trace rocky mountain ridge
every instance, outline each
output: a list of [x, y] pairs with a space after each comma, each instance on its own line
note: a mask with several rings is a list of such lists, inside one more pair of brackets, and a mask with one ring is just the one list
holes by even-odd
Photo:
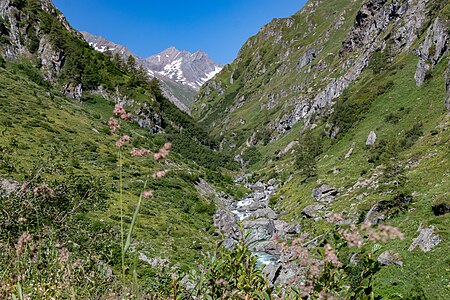
[[[447, 53], [448, 35], [445, 30], [447, 23], [442, 17], [436, 16], [429, 20], [433, 0], [395, 1], [377, 0], [367, 1], [330, 1], [326, 3], [318, 0], [308, 2], [303, 9], [290, 18], [274, 20], [263, 28], [255, 37], [250, 38], [240, 51], [236, 60], [206, 85], [202, 89], [193, 108], [195, 114], [205, 125], [210, 126], [215, 133], [223, 137], [224, 143], [228, 146], [236, 144], [236, 139], [231, 136], [247, 130], [245, 137], [239, 135], [238, 147], [246, 140], [256, 143], [261, 142], [251, 138], [250, 127], [255, 128], [261, 133], [269, 134], [271, 140], [276, 140], [284, 136], [299, 122], [308, 127], [315, 126], [316, 120], [324, 119], [332, 113], [335, 100], [354, 82], [360, 78], [362, 73], [376, 56], [388, 54], [390, 58], [413, 52], [421, 58], [418, 64], [416, 75], [417, 84], [421, 85], [428, 70]], [[248, 110], [255, 110], [260, 109], [258, 118], [248, 119], [241, 112]], [[418, 42], [425, 29], [427, 37], [416, 52], [413, 48], [413, 44]], [[333, 124], [329, 124], [329, 135], [336, 135], [340, 129]], [[342, 7], [338, 13], [334, 12], [335, 7]], [[426, 49], [433, 49], [431, 56]], [[318, 21], [323, 17], [323, 22]]]

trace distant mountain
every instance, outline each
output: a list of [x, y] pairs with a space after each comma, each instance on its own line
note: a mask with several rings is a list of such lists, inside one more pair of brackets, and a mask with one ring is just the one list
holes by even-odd
[[175, 47], [171, 47], [158, 54], [145, 59], [147, 68], [152, 71], [176, 81], [189, 86], [198, 91], [201, 86], [221, 71], [222, 67], [210, 59], [206, 53], [200, 50], [194, 53], [191, 53], [187, 51], [178, 51]]
[[114, 53], [118, 53], [122, 59], [127, 59], [130, 55], [138, 59], [139, 57], [133, 53], [127, 48], [124, 46], [116, 44], [100, 36], [97, 36], [92, 34], [88, 32], [81, 32], [81, 33], [86, 41], [96, 50], [103, 53], [109, 50], [110, 51]]
[[82, 32], [85, 39], [94, 49], [100, 52], [104, 52], [109, 51], [113, 54], [118, 54], [124, 60], [131, 56], [135, 58], [138, 65], [143, 67], [151, 77], [156, 77], [162, 81], [165, 94], [172, 102], [185, 111], [189, 111], [188, 107], [193, 101], [195, 95], [199, 90], [201, 86], [221, 71], [223, 66], [216, 63], [203, 51], [198, 51], [194, 53], [178, 50], [173, 46], [156, 55], [145, 58], [141, 58], [124, 46], [112, 42], [100, 36], [94, 35], [88, 32]]

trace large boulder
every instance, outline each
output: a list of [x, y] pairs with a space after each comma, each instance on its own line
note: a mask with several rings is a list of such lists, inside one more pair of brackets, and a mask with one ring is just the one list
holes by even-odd
[[372, 130], [369, 134], [365, 144], [368, 146], [371, 146], [375, 144], [377, 137], [375, 132], [373, 131]]
[[297, 223], [288, 223], [282, 220], [275, 220], [274, 223], [276, 232], [279, 239], [284, 240], [293, 238], [301, 232], [301, 225]]
[[247, 236], [246, 240], [248, 244], [251, 244], [258, 241], [264, 241], [271, 240], [275, 231], [274, 221], [269, 219], [259, 219], [255, 220], [244, 220], [243, 225], [244, 231], [250, 230], [250, 234]]
[[233, 239], [238, 239], [239, 237], [239, 227], [236, 223], [240, 220], [239, 219], [235, 214], [229, 211], [225, 210], [218, 210], [214, 216], [214, 226], [215, 226], [226, 236]]
[[256, 219], [263, 218], [272, 219], [276, 219], [277, 217], [277, 215], [274, 210], [268, 207], [267, 208], [259, 209], [255, 211], [252, 215], [252, 218]]
[[318, 201], [326, 203], [329, 203], [337, 196], [338, 192], [335, 188], [333, 188], [326, 184], [322, 184], [322, 185], [312, 190], [312, 197], [316, 199]]
[[431, 251], [431, 249], [438, 245], [441, 241], [440, 236], [436, 234], [432, 234], [434, 233], [434, 226], [426, 227], [428, 228], [424, 228], [420, 224], [418, 229], [419, 233], [418, 237], [414, 239], [408, 250], [412, 251], [418, 246], [423, 252], [427, 252]]
[[379, 262], [383, 265], [394, 265], [403, 266], [403, 261], [402, 263], [401, 257], [398, 253], [391, 251], [384, 251], [378, 258], [378, 262]]
[[307, 218], [314, 218], [318, 216], [318, 213], [322, 211], [322, 210], [325, 206], [321, 204], [313, 204], [306, 207], [302, 210], [302, 215]]

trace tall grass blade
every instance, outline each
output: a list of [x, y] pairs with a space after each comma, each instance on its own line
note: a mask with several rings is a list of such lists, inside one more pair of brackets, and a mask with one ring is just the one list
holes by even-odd
[[[130, 228], [129, 229], [127, 237], [124, 248], [124, 254], [128, 250], [131, 244], [131, 240], [132, 232], [133, 232], [137, 217], [139, 211], [141, 206], [142, 198], [142, 193], [141, 193], [134, 213], [133, 216]], [[149, 176], [147, 176], [146, 181], [145, 180], [143, 191], [146, 189], [147, 184]]]

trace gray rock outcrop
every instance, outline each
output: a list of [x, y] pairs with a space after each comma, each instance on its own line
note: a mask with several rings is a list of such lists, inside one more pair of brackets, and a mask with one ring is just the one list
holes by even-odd
[[325, 206], [321, 204], [313, 204], [306, 207], [302, 210], [302, 215], [303, 215], [307, 218], [314, 218], [318, 216], [318, 213], [322, 211], [322, 210]]
[[416, 84], [417, 86], [421, 86], [432, 69], [437, 63], [443, 55], [447, 49], [449, 35], [445, 21], [438, 17], [437, 17], [434, 22], [432, 26], [428, 28], [427, 33], [425, 39], [417, 51], [417, 55], [419, 56], [419, 61], [417, 65], [415, 76]]
[[365, 144], [368, 146], [371, 146], [375, 144], [377, 137], [375, 132], [373, 131], [372, 130], [369, 134]]
[[403, 266], [403, 261], [402, 263], [401, 257], [398, 253], [391, 251], [386, 251], [381, 254], [380, 255], [377, 260], [383, 265], [394, 265]]
[[425, 228], [421, 226], [423, 225], [419, 225], [418, 231], [419, 233], [418, 237], [415, 238], [410, 246], [408, 250], [412, 251], [418, 246], [423, 252], [427, 252], [431, 251], [431, 249], [438, 245], [441, 241], [441, 240], [439, 236], [440, 235], [434, 234], [434, 226], [427, 227]]
[[275, 228], [273, 220], [261, 218], [262, 219], [250, 220], [243, 220], [243, 227], [246, 232], [248, 230], [252, 232], [248, 236], [246, 240], [249, 245], [255, 242], [262, 241], [270, 240], [272, 238], [275, 231]]
[[316, 199], [317, 201], [325, 203], [331, 203], [332, 200], [337, 196], [338, 192], [336, 189], [326, 184], [322, 184], [322, 185], [312, 190], [312, 197]]

